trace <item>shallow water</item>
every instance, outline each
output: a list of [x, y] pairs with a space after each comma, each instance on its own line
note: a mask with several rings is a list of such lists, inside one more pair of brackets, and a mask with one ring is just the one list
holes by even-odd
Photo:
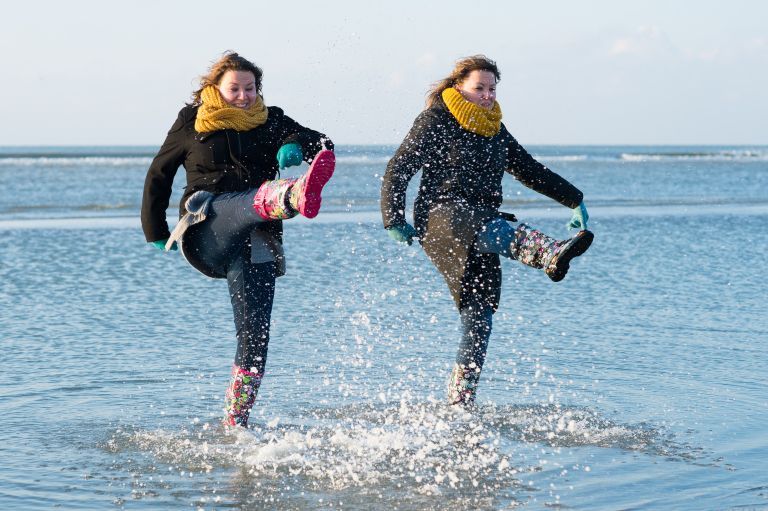
[[[377, 210], [378, 183], [391, 147], [341, 148], [338, 168], [317, 221], [295, 220], [286, 225], [287, 275], [278, 281], [267, 375], [248, 431], [226, 431], [218, 423], [235, 343], [225, 283], [197, 275], [177, 253], [162, 254], [144, 244], [137, 218], [149, 148], [1, 150], [0, 159], [0, 302], [3, 350], [0, 377], [0, 508], [7, 509], [225, 509], [642, 509], [768, 509], [768, 319], [763, 281], [768, 233], [768, 148], [533, 148], [534, 153], [585, 191], [597, 241], [562, 283], [553, 284], [541, 273], [505, 260], [503, 289], [476, 409], [466, 412], [443, 405], [445, 385], [458, 341], [458, 318], [447, 289], [420, 249], [393, 244], [381, 228]], [[565, 236], [568, 211], [507, 180], [505, 209], [549, 232]]]

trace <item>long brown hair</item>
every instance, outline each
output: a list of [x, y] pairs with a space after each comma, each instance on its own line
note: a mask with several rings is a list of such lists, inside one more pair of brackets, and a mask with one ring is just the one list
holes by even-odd
[[463, 82], [472, 71], [488, 71], [494, 74], [497, 82], [500, 80], [500, 74], [496, 62], [481, 54], [461, 58], [456, 61], [454, 69], [449, 76], [433, 84], [427, 94], [426, 108], [433, 106], [445, 89], [452, 87]]
[[246, 71], [250, 72], [254, 75], [255, 81], [256, 92], [261, 95], [262, 87], [262, 79], [263, 73], [260, 68], [234, 51], [227, 50], [221, 58], [212, 64], [207, 74], [200, 77], [200, 88], [192, 93], [192, 104], [197, 105], [201, 104], [201, 94], [203, 89], [209, 85], [218, 85], [223, 75], [228, 71]]

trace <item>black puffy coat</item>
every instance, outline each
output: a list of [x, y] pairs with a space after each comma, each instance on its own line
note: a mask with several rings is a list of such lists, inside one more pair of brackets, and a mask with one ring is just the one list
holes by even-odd
[[563, 178], [535, 160], [511, 135], [503, 124], [498, 134], [489, 138], [463, 129], [440, 98], [434, 105], [421, 113], [388, 165], [382, 184], [381, 205], [384, 227], [405, 223], [405, 193], [410, 179], [421, 169], [422, 175], [414, 210], [415, 227], [419, 233], [424, 250], [446, 280], [457, 306], [461, 309], [471, 304], [489, 305], [498, 309], [501, 285], [501, 270], [499, 256], [495, 254], [482, 254], [474, 250], [475, 237], [484, 224], [499, 216], [498, 210], [502, 203], [502, 177], [507, 171], [526, 186], [570, 208], [578, 206], [583, 196], [579, 190]]
[[[266, 123], [251, 130], [242, 132], [226, 129], [203, 133], [196, 132], [194, 126], [198, 107], [189, 105], [181, 110], [158, 153], [149, 167], [145, 180], [141, 216], [143, 231], [148, 242], [167, 239], [170, 234], [166, 218], [173, 180], [178, 168], [183, 165], [186, 170], [186, 187], [180, 203], [180, 214], [185, 213], [184, 206], [187, 198], [196, 191], [203, 190], [218, 194], [228, 192], [237, 192], [259, 187], [264, 181], [274, 179], [278, 174], [277, 151], [284, 143], [295, 142], [300, 143], [305, 160], [311, 161], [324, 144], [326, 148], [333, 149], [333, 144], [325, 135], [304, 127], [286, 115], [279, 107], [270, 106]], [[280, 239], [282, 231], [282, 221], [260, 223], [257, 228], [269, 231]]]

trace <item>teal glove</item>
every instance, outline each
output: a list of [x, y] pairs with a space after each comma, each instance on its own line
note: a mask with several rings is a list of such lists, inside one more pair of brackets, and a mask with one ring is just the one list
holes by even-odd
[[298, 143], [293, 142], [282, 145], [278, 151], [276, 157], [279, 165], [279, 169], [284, 169], [287, 167], [298, 165], [303, 161], [303, 155], [301, 147]]
[[417, 232], [411, 225], [406, 222], [406, 223], [389, 227], [387, 231], [390, 237], [399, 243], [407, 243], [408, 245], [412, 245], [413, 239]]
[[587, 230], [587, 223], [589, 216], [584, 202], [581, 202], [578, 207], [573, 209], [573, 215], [567, 226], [570, 230], [571, 229]]
[[[149, 243], [156, 248], [164, 251], [165, 250], [165, 246], [168, 240], [169, 239], [165, 239], [163, 240], [159, 240], [152, 242]], [[175, 251], [178, 249], [177, 245], [178, 244], [174, 241], [170, 249], [170, 250]]]

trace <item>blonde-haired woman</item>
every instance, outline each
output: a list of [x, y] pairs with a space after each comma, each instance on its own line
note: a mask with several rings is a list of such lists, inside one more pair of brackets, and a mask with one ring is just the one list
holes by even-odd
[[[491, 331], [493, 314], [499, 306], [501, 283], [500, 255], [518, 260], [526, 265], [541, 269], [554, 281], [562, 280], [568, 270], [571, 259], [583, 253], [591, 244], [594, 235], [587, 228], [588, 217], [581, 191], [537, 161], [512, 137], [502, 122], [501, 108], [496, 101], [496, 86], [501, 75], [495, 62], [482, 55], [460, 59], [449, 76], [435, 84], [428, 95], [427, 104], [388, 165], [382, 185], [381, 204], [384, 225], [393, 240], [410, 244], [417, 235], [426, 253], [446, 280], [460, 314], [463, 334], [449, 382], [448, 399], [451, 404], [472, 405], [474, 401]], [[573, 210], [569, 227], [581, 229], [573, 238], [556, 240], [523, 223], [516, 225], [514, 215], [498, 212], [502, 202], [502, 178], [506, 171], [526, 186]], [[421, 169], [422, 175], [414, 207], [414, 228], [405, 220], [406, 192], [409, 181]]]
[[[177, 243], [191, 265], [207, 276], [227, 279], [236, 328], [237, 348], [226, 398], [225, 423], [247, 427], [248, 418], [265, 371], [275, 279], [285, 272], [282, 242], [282, 221], [300, 214], [309, 218], [317, 216], [321, 202], [321, 191], [333, 174], [335, 163], [332, 143], [322, 134], [302, 126], [274, 106], [266, 107], [261, 96], [262, 70], [235, 52], [226, 52], [200, 80], [200, 88], [193, 93], [192, 103], [183, 107], [147, 173], [142, 204], [142, 225], [147, 242], [160, 249], [176, 251]], [[180, 205], [181, 218], [173, 232], [169, 231], [166, 216], [174, 176], [181, 165], [185, 167], [187, 184]], [[297, 179], [275, 179], [280, 169], [300, 164], [304, 160], [311, 163], [308, 171]]]

